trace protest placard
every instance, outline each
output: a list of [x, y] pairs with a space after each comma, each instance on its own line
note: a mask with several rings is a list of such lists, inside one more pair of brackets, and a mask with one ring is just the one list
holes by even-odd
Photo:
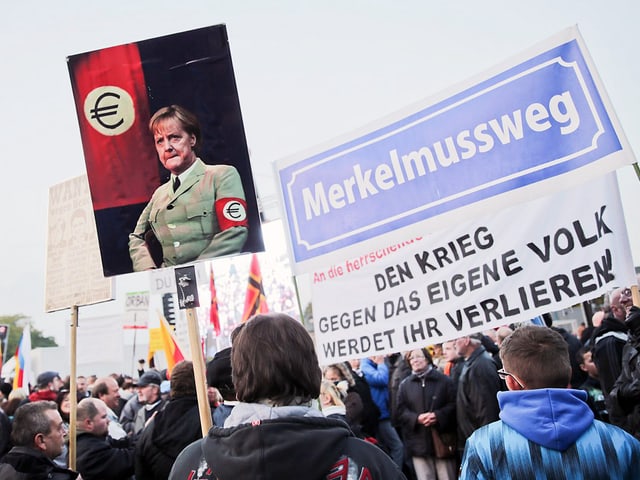
[[407, 350], [456, 338], [464, 334], [528, 320], [543, 313], [563, 308], [595, 297], [618, 285], [630, 285], [636, 281], [615, 175], [609, 174], [603, 178], [539, 199], [505, 208], [497, 214], [489, 214], [444, 230], [383, 249], [363, 250], [359, 255], [314, 273], [312, 291], [316, 342], [321, 363]]
[[453, 225], [482, 213], [568, 188], [635, 161], [577, 29], [571, 28], [476, 78], [425, 101], [407, 108], [354, 134], [276, 163], [276, 170], [289, 237], [293, 268], [297, 274], [314, 271], [326, 264], [338, 263], [355, 256], [364, 249], [383, 248]]

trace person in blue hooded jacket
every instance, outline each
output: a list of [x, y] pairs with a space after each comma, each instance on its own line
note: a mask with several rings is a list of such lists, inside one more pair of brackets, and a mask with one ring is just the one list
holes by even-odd
[[516, 330], [502, 345], [500, 353], [504, 368], [500, 372], [510, 391], [498, 393], [501, 419], [479, 429], [467, 440], [462, 464], [461, 479], [543, 478], [564, 479], [640, 479], [640, 442], [618, 427], [596, 420], [586, 401], [587, 392], [568, 388], [571, 370], [567, 345], [560, 334], [546, 327], [525, 326]]

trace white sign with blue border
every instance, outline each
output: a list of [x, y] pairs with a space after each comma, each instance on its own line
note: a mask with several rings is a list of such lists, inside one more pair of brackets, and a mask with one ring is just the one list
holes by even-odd
[[439, 97], [404, 110], [390, 120], [376, 124], [365, 133], [277, 163], [276, 168], [295, 273], [306, 273], [332, 260], [335, 252], [348, 251], [350, 255], [365, 242], [375, 239], [409, 238], [444, 226], [453, 213], [471, 216], [470, 206], [482, 205], [485, 210], [494, 210], [538, 196], [558, 191], [635, 161], [576, 27], [570, 28], [508, 63]]

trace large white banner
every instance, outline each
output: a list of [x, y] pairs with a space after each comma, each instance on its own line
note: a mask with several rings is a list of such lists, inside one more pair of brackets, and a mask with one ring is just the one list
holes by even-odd
[[381, 248], [363, 249], [357, 255], [313, 272], [312, 300], [317, 350], [322, 365], [343, 360], [406, 350], [452, 339], [474, 332], [522, 321], [596, 297], [616, 286], [627, 286], [635, 283], [635, 274], [615, 174], [611, 173], [597, 180], [542, 198], [504, 208], [497, 214], [489, 214], [434, 233], [425, 232]]
[[316, 271], [331, 263], [341, 263], [365, 250], [384, 249], [465, 221], [484, 212], [500, 210], [505, 206], [553, 193], [600, 176], [635, 160], [577, 29], [571, 28], [472, 80], [403, 110], [355, 133], [279, 162], [275, 165], [290, 242], [292, 265], [296, 274]]

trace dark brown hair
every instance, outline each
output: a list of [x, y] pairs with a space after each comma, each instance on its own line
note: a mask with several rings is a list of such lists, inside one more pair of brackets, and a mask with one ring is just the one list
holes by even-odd
[[237, 399], [243, 402], [254, 402], [267, 400], [276, 405], [289, 405], [299, 402], [306, 402], [319, 396], [322, 374], [311, 337], [304, 327], [297, 321], [285, 314], [279, 313], [268, 313], [254, 316], [246, 323], [234, 342], [231, 355], [233, 382], [235, 387]]
[[175, 365], [171, 372], [170, 385], [170, 398], [189, 397], [196, 397], [196, 385], [192, 361], [181, 361]]
[[534, 326], [524, 326], [517, 329], [504, 340], [500, 349], [500, 356], [506, 371], [516, 376], [524, 385], [528, 389], [551, 388], [567, 388], [571, 375], [571, 368], [567, 344], [560, 334], [548, 327]]

